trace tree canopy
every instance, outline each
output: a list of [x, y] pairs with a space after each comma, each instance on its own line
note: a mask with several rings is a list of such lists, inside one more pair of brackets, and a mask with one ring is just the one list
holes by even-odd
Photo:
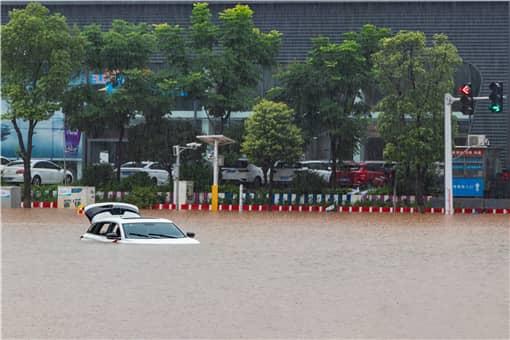
[[[365, 25], [359, 33], [350, 32], [342, 43], [333, 43], [328, 37], [319, 37], [312, 40], [313, 46], [305, 62], [292, 64], [278, 76], [282, 83], [281, 87], [270, 92], [271, 97], [285, 100], [295, 111], [296, 120], [305, 132], [307, 139], [319, 136], [324, 133], [329, 137], [332, 162], [335, 166], [337, 159], [350, 159], [354, 150], [366, 131], [369, 108], [363, 101], [363, 89], [368, 87], [371, 78], [370, 69], [372, 61], [371, 56], [377, 49], [380, 38], [387, 35], [389, 31], [385, 29], [378, 29], [371, 25]], [[336, 174], [334, 165], [332, 174]]]
[[[269, 184], [269, 190], [272, 191], [272, 177], [274, 163], [278, 160], [289, 162], [297, 161], [302, 156], [302, 150], [303, 140], [300, 129], [292, 122], [292, 110], [284, 103], [279, 103], [266, 100], [262, 100], [253, 107], [253, 114], [245, 120], [246, 133], [241, 147], [241, 151], [246, 154], [251, 161], [261, 166], [264, 170], [265, 182]], [[267, 179], [267, 173], [270, 169], [271, 178]]]
[[387, 143], [384, 151], [385, 159], [399, 162], [402, 167], [408, 167], [412, 169], [415, 177], [415, 189], [418, 202], [423, 207], [424, 178], [428, 169], [434, 161], [441, 161], [444, 150], [443, 135], [444, 94], [449, 92], [453, 87], [454, 74], [457, 68], [461, 64], [461, 60], [454, 45], [449, 42], [447, 36], [443, 34], [434, 35], [430, 46], [426, 46], [426, 36], [421, 32], [401, 31], [394, 36], [382, 39], [382, 49], [374, 55], [374, 72], [384, 97], [375, 108], [382, 113], [378, 116], [378, 131]]
[[[2, 40], [1, 57], [1, 88], [3, 97], [8, 102], [9, 106], [6, 112], [2, 114], [2, 118], [11, 120], [18, 137], [20, 151], [20, 155], [24, 161], [24, 207], [30, 207], [31, 193], [30, 183], [31, 179], [30, 163], [32, 152], [32, 141], [35, 128], [38, 122], [49, 119], [61, 106], [63, 96], [71, 75], [79, 67], [83, 53], [83, 41], [77, 30], [69, 28], [64, 17], [59, 14], [50, 14], [49, 10], [38, 3], [29, 3], [25, 9], [14, 9], [9, 12], [10, 18], [9, 22], [1, 27], [0, 35]], [[20, 120], [28, 122], [27, 136], [24, 140], [19, 124]]]

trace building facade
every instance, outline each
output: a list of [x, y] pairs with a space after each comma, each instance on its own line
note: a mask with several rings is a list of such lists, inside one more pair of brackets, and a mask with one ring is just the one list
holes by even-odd
[[[505, 96], [510, 84], [510, 7], [508, 1], [373, 1], [353, 0], [323, 1], [254, 0], [242, 2], [253, 8], [255, 25], [265, 32], [274, 29], [282, 33], [282, 46], [278, 61], [283, 64], [305, 59], [311, 46], [310, 38], [326, 35], [338, 43], [345, 32], [359, 30], [365, 23], [390, 28], [395, 32], [402, 30], [412, 30], [423, 31], [429, 39], [434, 33], [445, 33], [457, 48], [469, 72], [464, 72], [456, 82], [473, 82], [476, 96], [488, 96], [491, 81], [502, 81], [505, 87]], [[67, 18], [69, 24], [85, 25], [93, 23], [101, 24], [105, 28], [109, 27], [113, 19], [122, 19], [135, 22], [179, 24], [184, 27], [189, 26], [189, 19], [194, 1], [181, 0], [167, 1], [55, 1], [39, 1], [54, 12], [59, 12]], [[508, 102], [506, 99], [503, 112], [495, 113], [488, 110], [486, 101], [478, 102], [468, 129], [470, 134], [485, 135], [490, 142], [491, 146], [500, 150], [499, 158], [505, 167], [510, 169], [510, 119]], [[4, 0], [1, 5], [2, 23], [7, 22], [9, 9], [24, 7], [28, 1]], [[236, 1], [218, 1], [210, 0], [209, 5], [214, 14], [235, 5]], [[261, 85], [262, 93], [272, 85], [271, 75], [265, 75]], [[155, 64], [163, 61], [153, 58]]]

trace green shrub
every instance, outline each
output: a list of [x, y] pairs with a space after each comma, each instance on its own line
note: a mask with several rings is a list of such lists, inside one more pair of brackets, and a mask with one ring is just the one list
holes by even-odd
[[88, 166], [85, 170], [81, 182], [85, 186], [93, 186], [97, 188], [102, 188], [110, 186], [115, 179], [115, 174], [113, 168], [108, 164], [99, 164], [97, 165]]
[[179, 176], [181, 180], [185, 179], [188, 180], [193, 181], [194, 191], [197, 192], [207, 192], [211, 190], [213, 171], [211, 166], [208, 162], [200, 161], [191, 161], [181, 165], [180, 168], [180, 172]]
[[318, 193], [322, 192], [328, 188], [328, 183], [319, 175], [315, 173], [311, 172], [298, 172], [294, 178], [292, 185], [292, 192], [297, 194], [312, 193]]
[[[50, 184], [48, 185], [44, 185], [36, 186], [32, 185], [31, 187], [32, 201], [49, 202], [57, 202], [58, 196], [58, 184]], [[23, 195], [23, 185], [20, 189]]]
[[158, 202], [158, 198], [157, 189], [152, 186], [139, 186], [134, 188], [125, 196], [125, 202], [133, 204], [140, 208], [150, 208], [153, 204]]

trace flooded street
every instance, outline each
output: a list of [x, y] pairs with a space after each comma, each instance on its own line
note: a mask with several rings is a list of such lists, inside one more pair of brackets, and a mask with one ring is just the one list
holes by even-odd
[[186, 338], [442, 338], [509, 339], [509, 269], [510, 217], [506, 215], [471, 215], [467, 216], [315, 213], [256, 213], [143, 211], [143, 214], [173, 219], [185, 231], [194, 231], [201, 245], [173, 246], [148, 246], [92, 243], [78, 239], [88, 226], [88, 221], [73, 210], [53, 209], [2, 209], [2, 338], [107, 338], [111, 339]]

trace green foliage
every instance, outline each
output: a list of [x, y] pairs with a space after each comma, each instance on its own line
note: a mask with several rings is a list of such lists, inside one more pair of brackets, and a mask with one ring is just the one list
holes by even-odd
[[[23, 9], [14, 9], [9, 12], [10, 19], [7, 24], [1, 26], [0, 33], [2, 45], [1, 52], [1, 79], [0, 86], [3, 99], [7, 101], [9, 107], [1, 115], [1, 119], [9, 119], [13, 124], [20, 143], [20, 154], [28, 168], [32, 154], [32, 141], [35, 127], [39, 121], [48, 120], [61, 105], [64, 92], [68, 84], [70, 76], [78, 67], [83, 55], [83, 42], [75, 29], [69, 29], [64, 17], [59, 14], [51, 14], [47, 8], [38, 3], [31, 2]], [[24, 171], [24, 204], [29, 208], [31, 198], [30, 171]], [[24, 139], [18, 125], [21, 120], [28, 123], [27, 134]]]
[[303, 171], [305, 172], [298, 172], [294, 178], [291, 188], [293, 193], [299, 194], [312, 193], [318, 193], [323, 192], [327, 190], [328, 184], [321, 176], [315, 173], [311, 172]]
[[[129, 128], [128, 155], [128, 159], [134, 161], [141, 161], [148, 160], [157, 161], [163, 164], [169, 169], [174, 160], [172, 156], [171, 149], [172, 145], [181, 145], [195, 140], [197, 134], [190, 122], [185, 122], [177, 120], [162, 119], [162, 120], [157, 119], [150, 122], [146, 122]], [[199, 150], [195, 151], [189, 150], [185, 152], [181, 153], [181, 163], [190, 160], [196, 160], [200, 158], [200, 152], [205, 146]]]
[[[427, 47], [425, 34], [421, 32], [401, 31], [394, 36], [382, 39], [382, 49], [374, 55], [374, 73], [385, 97], [378, 103], [377, 110], [381, 112], [378, 118], [378, 130], [386, 143], [384, 154], [386, 159], [398, 161], [401, 167], [414, 176], [409, 179], [414, 181], [414, 191], [419, 200], [419, 204], [423, 205], [422, 197], [425, 189], [424, 185], [428, 171], [434, 162], [441, 160], [444, 151], [443, 140], [443, 97], [453, 86], [453, 79], [456, 68], [460, 65], [461, 60], [454, 45], [450, 43], [445, 35], [439, 34], [434, 35], [431, 46]], [[397, 176], [398, 179], [408, 179], [410, 177]]]
[[210, 116], [221, 118], [221, 132], [223, 132], [223, 125], [233, 111], [240, 111], [248, 109], [253, 104], [254, 90], [260, 77], [262, 67], [274, 65], [280, 44], [280, 34], [274, 30], [266, 34], [254, 27], [253, 20], [253, 11], [246, 5], [237, 5], [233, 8], [228, 8], [220, 12], [218, 26], [214, 24], [207, 4], [195, 4], [191, 18], [189, 54], [194, 57], [190, 72], [186, 74], [187, 83], [193, 98], [198, 99], [205, 108]]
[[211, 189], [213, 174], [213, 170], [211, 164], [198, 159], [197, 161], [190, 161], [185, 163], [181, 165], [180, 170], [180, 178], [193, 181], [194, 191], [197, 192], [209, 192]]
[[81, 182], [84, 186], [93, 186], [97, 188], [105, 187], [111, 183], [115, 178], [113, 169], [112, 169], [111, 165], [107, 164], [98, 164], [89, 166], [84, 170], [83, 175]]
[[298, 172], [292, 181], [291, 189], [293, 193], [300, 194], [308, 194], [324, 192], [328, 188], [329, 183], [324, 180], [321, 176], [315, 173], [311, 172], [304, 171], [302, 172]]
[[292, 64], [277, 76], [282, 81], [282, 87], [270, 91], [270, 96], [287, 102], [295, 111], [296, 122], [303, 130], [307, 140], [325, 133], [329, 136], [331, 148], [331, 160], [351, 158], [353, 152], [366, 131], [368, 120], [369, 109], [363, 100], [363, 91], [371, 81], [370, 67], [372, 61], [371, 56], [377, 49], [379, 39], [389, 33], [387, 29], [378, 29], [370, 25], [365, 25], [360, 33], [349, 32], [342, 43], [332, 43], [328, 37], [319, 37], [312, 40], [313, 45], [305, 62]]
[[[264, 174], [267, 174], [267, 170], [271, 169], [276, 161], [280, 160], [291, 163], [297, 160], [301, 156], [303, 140], [300, 129], [296, 125], [292, 123], [292, 113], [285, 103], [277, 103], [266, 100], [263, 100], [253, 107], [253, 113], [245, 122], [246, 134], [241, 149], [253, 163], [257, 164], [263, 168]], [[270, 190], [272, 187], [272, 178], [265, 182], [270, 184]]]
[[131, 189], [129, 193], [125, 198], [125, 202], [133, 204], [141, 208], [145, 209], [150, 208], [152, 204], [156, 203], [160, 201], [160, 199], [155, 188], [151, 186], [136, 186]]
[[58, 198], [58, 185], [56, 184], [52, 184], [50, 185], [46, 185], [34, 186], [32, 189], [32, 197], [34, 201], [45, 202], [57, 202]]

